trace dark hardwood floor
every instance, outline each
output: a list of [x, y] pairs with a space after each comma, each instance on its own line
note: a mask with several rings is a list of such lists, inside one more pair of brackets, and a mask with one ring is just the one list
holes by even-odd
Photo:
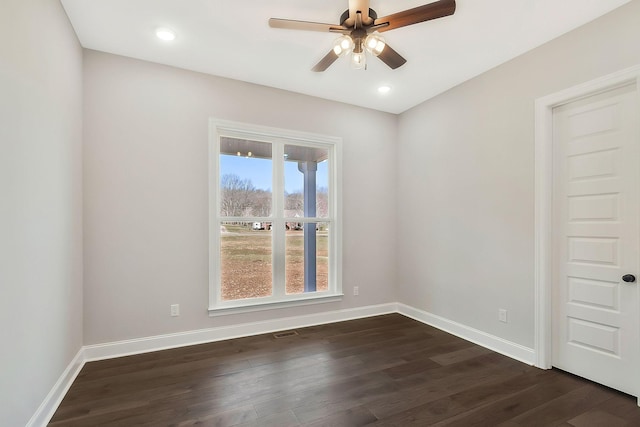
[[296, 330], [299, 334], [277, 339], [271, 334], [87, 363], [82, 370], [52, 419], [50, 426], [259, 426], [450, 426], [640, 426], [640, 411], [634, 398], [557, 370], [539, 370], [397, 314]]

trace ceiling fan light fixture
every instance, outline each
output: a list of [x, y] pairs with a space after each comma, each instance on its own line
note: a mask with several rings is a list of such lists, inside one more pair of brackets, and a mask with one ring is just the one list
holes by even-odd
[[356, 52], [354, 51], [351, 57], [351, 62], [352, 68], [357, 69], [361, 69], [365, 67], [366, 65], [366, 57], [365, 52], [361, 50], [360, 52]]
[[346, 55], [353, 50], [354, 44], [353, 39], [347, 35], [343, 35], [337, 39], [334, 43], [333, 51], [337, 56], [341, 57]]
[[365, 40], [365, 47], [369, 53], [375, 56], [379, 56], [382, 52], [386, 46], [386, 44], [383, 37], [380, 36], [379, 33], [375, 32], [370, 34], [369, 34]]

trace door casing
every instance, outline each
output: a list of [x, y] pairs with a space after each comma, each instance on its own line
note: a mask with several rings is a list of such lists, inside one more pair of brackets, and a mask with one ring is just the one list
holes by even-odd
[[[535, 105], [535, 274], [534, 281], [535, 303], [535, 366], [544, 369], [550, 369], [552, 361], [551, 354], [552, 337], [551, 310], [552, 282], [553, 284], [552, 267], [553, 240], [552, 236], [553, 210], [553, 125], [552, 112], [553, 108], [579, 99], [630, 84], [636, 84], [636, 90], [640, 90], [640, 64], [598, 79], [537, 99]], [[636, 391], [636, 396], [640, 396], [640, 389]], [[635, 382], [640, 384], [640, 378]], [[640, 314], [637, 320], [640, 322]]]

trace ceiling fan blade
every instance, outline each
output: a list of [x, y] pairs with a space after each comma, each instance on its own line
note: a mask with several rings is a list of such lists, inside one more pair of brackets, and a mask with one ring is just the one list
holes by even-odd
[[312, 69], [312, 71], [317, 72], [322, 72], [324, 71], [335, 62], [338, 58], [338, 57], [332, 49], [328, 54], [319, 61]]
[[386, 16], [375, 20], [375, 25], [382, 24], [388, 22], [388, 26], [381, 28], [377, 31], [382, 32], [418, 23], [443, 17], [451, 15], [455, 12], [456, 6], [455, 0], [441, 0], [432, 3], [407, 10]]
[[377, 57], [392, 69], [395, 69], [401, 66], [408, 61], [397, 52], [388, 45], [386, 45], [382, 52]]
[[366, 25], [372, 24], [372, 20], [369, 16], [369, 10], [370, 4], [369, 0], [349, 0], [349, 17], [345, 20], [344, 25], [348, 27], [353, 27], [355, 24], [356, 14], [361, 11], [363, 23]]
[[269, 26], [273, 28], [313, 31], [326, 32], [342, 32], [349, 29], [340, 25], [334, 24], [317, 23], [313, 22], [273, 18], [269, 18]]

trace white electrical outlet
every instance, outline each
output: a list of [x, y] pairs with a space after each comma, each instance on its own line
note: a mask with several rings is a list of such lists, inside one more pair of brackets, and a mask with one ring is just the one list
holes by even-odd
[[179, 304], [172, 304], [170, 307], [171, 316], [174, 317], [179, 316], [180, 312], [179, 308]]
[[358, 286], [354, 286], [353, 289], [353, 294], [354, 296], [358, 296], [359, 294], [359, 288]]
[[507, 310], [505, 309], [499, 309], [498, 318], [499, 321], [502, 322], [506, 323], [508, 322], [507, 317]]

